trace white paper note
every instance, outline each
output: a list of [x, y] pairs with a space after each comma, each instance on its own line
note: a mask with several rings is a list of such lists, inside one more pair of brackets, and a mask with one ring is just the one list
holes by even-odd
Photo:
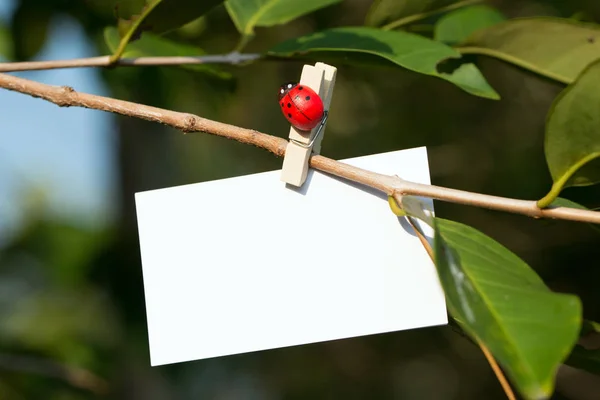
[[[148, 323], [151, 366], [415, 328], [447, 324], [444, 296], [432, 262], [410, 227], [390, 211], [386, 196], [311, 169], [304, 187], [290, 188], [279, 180], [280, 171], [276, 171], [136, 193], [136, 202]], [[430, 183], [426, 147], [342, 160], [355, 166], [421, 183]]]

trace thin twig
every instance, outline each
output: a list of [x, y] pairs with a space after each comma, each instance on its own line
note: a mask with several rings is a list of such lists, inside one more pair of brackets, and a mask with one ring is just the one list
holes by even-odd
[[81, 368], [59, 363], [51, 360], [28, 356], [7, 354], [0, 354], [0, 369], [19, 372], [35, 374], [47, 377], [63, 380], [72, 386], [82, 389], [88, 390], [98, 395], [107, 393], [108, 387], [108, 383], [103, 379], [97, 376], [91, 372]]
[[421, 243], [432, 261], [433, 262], [435, 263], [435, 259], [434, 252], [429, 242], [425, 236], [423, 234], [415, 222], [412, 217], [407, 215], [406, 217], [409, 223], [415, 232]]
[[[74, 106], [100, 110], [138, 118], [171, 126], [184, 132], [203, 132], [235, 140], [265, 149], [280, 157], [284, 155], [287, 141], [282, 138], [243, 128], [207, 119], [191, 114], [172, 111], [121, 100], [78, 92], [67, 86], [53, 86], [5, 74], [0, 74], [0, 87], [47, 100], [62, 107]], [[388, 195], [409, 195], [420, 196], [439, 200], [529, 216], [536, 218], [549, 218], [600, 224], [600, 212], [564, 207], [550, 207], [546, 209], [537, 208], [536, 201], [520, 200], [476, 193], [406, 181], [395, 176], [380, 174], [362, 169], [315, 154], [310, 160], [310, 166], [316, 169], [378, 190]]]
[[509, 400], [515, 400], [516, 398], [513, 391], [512, 391], [511, 387], [499, 366], [493, 356], [487, 348], [483, 343], [478, 343], [479, 346], [491, 367], [502, 387], [506, 395]]
[[262, 55], [253, 53], [245, 54], [234, 52], [228, 54], [220, 55], [188, 56], [179, 56], [123, 58], [111, 63], [111, 56], [104, 56], [64, 60], [37, 61], [0, 63], [0, 72], [10, 72], [36, 70], [42, 70], [72, 68], [95, 67], [134, 66], [170, 66], [185, 65], [208, 64], [237, 64], [241, 62], [251, 61], [259, 59]]

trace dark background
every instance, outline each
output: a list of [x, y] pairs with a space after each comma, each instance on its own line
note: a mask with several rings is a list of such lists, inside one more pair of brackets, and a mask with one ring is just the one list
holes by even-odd
[[[118, 175], [117, 220], [101, 230], [84, 229], [75, 221], [52, 218], [41, 212], [34, 214], [0, 252], [0, 399], [86, 399], [90, 398], [145, 399], [499, 399], [506, 398], [478, 348], [447, 326], [357, 338], [150, 368], [141, 272], [133, 192], [278, 169], [283, 161], [262, 150], [209, 135], [181, 133], [159, 125], [113, 115], [118, 139], [114, 147]], [[543, 153], [544, 121], [551, 103], [563, 86], [496, 60], [481, 57], [476, 61], [503, 100], [491, 101], [471, 96], [444, 81], [393, 68], [380, 70], [338, 65], [338, 78], [322, 154], [337, 159], [428, 145], [432, 182], [437, 185], [515, 198], [538, 199], [552, 186]], [[303, 63], [266, 61], [246, 66], [221, 66], [235, 77], [229, 82], [180, 69], [151, 67], [106, 69], [101, 72], [113, 97], [196, 114], [204, 117], [285, 137], [288, 124], [280, 115], [275, 97], [280, 83], [298, 78]], [[599, 320], [599, 234], [585, 224], [531, 219], [436, 201], [437, 215], [470, 224], [507, 246], [535, 268], [554, 290], [576, 293], [583, 299], [585, 318]], [[45, 41], [44, 21], [60, 12], [75, 17], [98, 46], [97, 54], [108, 54], [102, 39], [102, 28], [115, 23], [109, 9], [96, 0], [21, 0], [11, 23], [17, 61], [34, 57]], [[347, 0], [280, 27], [257, 29], [257, 37], [244, 51], [264, 51], [281, 40], [328, 27], [362, 24], [371, 0]], [[239, 35], [222, 6], [207, 15], [202, 26], [168, 34], [214, 53], [226, 53], [236, 45]], [[600, 1], [560, 1], [491, 1], [508, 17], [539, 15], [571, 16], [583, 10], [592, 21], [600, 21]], [[600, 398], [591, 388], [562, 373], [556, 398]], [[565, 190], [564, 196], [593, 208], [600, 205], [597, 187]], [[21, 318], [26, 321], [17, 332], [9, 322]], [[80, 368], [94, 373], [102, 382], [80, 373]], [[581, 397], [565, 397], [577, 388]], [[63, 370], [52, 363], [70, 366]]]

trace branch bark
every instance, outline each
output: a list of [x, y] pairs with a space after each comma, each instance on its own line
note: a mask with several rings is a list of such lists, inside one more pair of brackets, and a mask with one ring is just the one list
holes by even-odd
[[128, 66], [172, 66], [216, 63], [223, 64], [236, 64], [241, 62], [257, 60], [262, 56], [259, 54], [245, 54], [234, 52], [222, 55], [190, 56], [178, 56], [123, 58], [111, 62], [111, 56], [104, 56], [64, 60], [35, 61], [27, 62], [13, 62], [0, 64], [0, 72], [8, 72], [70, 68], [99, 67]]
[[[139, 118], [173, 127], [186, 133], [193, 132], [202, 132], [220, 136], [264, 149], [280, 157], [284, 156], [287, 143], [285, 139], [256, 131], [206, 119], [198, 116], [90, 94], [76, 92], [73, 88], [66, 86], [53, 86], [5, 74], [0, 74], [0, 87], [46, 100], [62, 107], [81, 107], [115, 113], [126, 116]], [[319, 155], [313, 155], [310, 160], [310, 166], [323, 172], [374, 188], [388, 195], [393, 195], [401, 205], [400, 197], [409, 195], [425, 197], [433, 199], [529, 216], [535, 218], [548, 218], [600, 224], [600, 212], [563, 207], [538, 208], [536, 202], [475, 193], [431, 185], [427, 185], [404, 180], [396, 176], [384, 175], [362, 169]]]

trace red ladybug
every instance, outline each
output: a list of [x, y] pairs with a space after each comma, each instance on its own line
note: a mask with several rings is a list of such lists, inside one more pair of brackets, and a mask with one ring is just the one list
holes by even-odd
[[286, 119], [296, 128], [303, 131], [309, 131], [316, 127], [322, 121], [324, 114], [324, 106], [322, 100], [318, 94], [309, 87], [295, 83], [286, 83], [280, 87], [279, 96], [279, 101], [281, 109]]

